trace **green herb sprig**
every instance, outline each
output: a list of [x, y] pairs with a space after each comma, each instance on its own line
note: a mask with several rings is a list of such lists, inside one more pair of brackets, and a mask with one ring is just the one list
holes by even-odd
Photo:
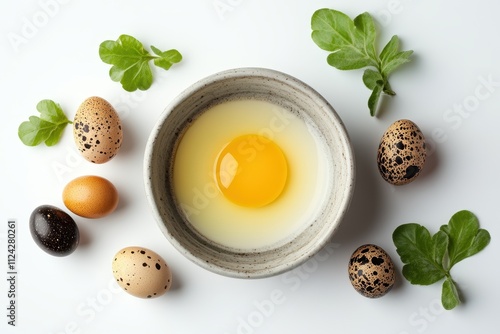
[[52, 146], [58, 143], [67, 124], [73, 124], [66, 116], [60, 105], [51, 100], [46, 99], [41, 101], [37, 104], [36, 109], [40, 112], [40, 116], [30, 116], [29, 120], [21, 123], [18, 129], [18, 136], [25, 145], [30, 146], [37, 146], [43, 142], [48, 146]]
[[121, 35], [116, 41], [108, 40], [101, 43], [99, 47], [99, 56], [104, 63], [113, 65], [109, 72], [109, 76], [113, 81], [120, 82], [125, 90], [131, 92], [137, 90], [145, 90], [149, 89], [153, 81], [153, 75], [149, 63], [152, 59], [155, 66], [168, 70], [174, 63], [178, 63], [182, 60], [182, 56], [177, 50], [173, 49], [167, 51], [163, 51], [153, 46], [150, 47], [155, 55], [151, 55], [144, 47], [142, 43], [132, 36], [126, 35]]
[[345, 14], [339, 11], [331, 9], [320, 9], [314, 13], [311, 20], [312, 34], [312, 39], [321, 49], [331, 52], [327, 58], [328, 64], [340, 70], [351, 70], [369, 67], [364, 71], [363, 80], [366, 87], [372, 90], [368, 103], [371, 116], [376, 115], [379, 100], [382, 93], [392, 96], [396, 94], [392, 89], [388, 81], [389, 75], [395, 71], [399, 66], [410, 61], [413, 51], [399, 51], [399, 38], [394, 35], [378, 56], [376, 46], [376, 28], [373, 18], [366, 12], [358, 16], [353, 20]]
[[456, 284], [451, 275], [452, 267], [466, 258], [476, 254], [486, 247], [491, 239], [489, 232], [479, 228], [478, 218], [470, 211], [464, 210], [454, 214], [447, 225], [443, 225], [437, 233], [432, 236], [426, 228], [418, 224], [412, 223], [399, 226], [393, 233], [393, 241], [404, 265], [402, 271], [404, 277], [413, 284], [420, 285], [430, 285], [444, 279], [441, 300], [445, 309], [450, 310], [457, 306], [460, 302], [460, 298]]

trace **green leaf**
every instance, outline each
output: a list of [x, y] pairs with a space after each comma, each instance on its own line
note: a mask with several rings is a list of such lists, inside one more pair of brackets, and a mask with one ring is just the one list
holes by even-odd
[[438, 231], [432, 238], [432, 246], [429, 250], [429, 254], [436, 264], [443, 268], [443, 264], [445, 260], [445, 257], [449, 242], [448, 236], [444, 232]]
[[109, 74], [111, 79], [116, 82], [120, 82], [122, 79], [124, 75], [127, 70], [119, 68], [115, 66], [114, 66], [110, 68]]
[[466, 258], [476, 254], [482, 250], [490, 243], [491, 237], [488, 231], [483, 229], [479, 229], [474, 239], [473, 240], [471, 245], [466, 253]]
[[377, 59], [375, 44], [376, 40], [376, 29], [375, 24], [373, 19], [368, 12], [364, 12], [366, 13], [361, 14], [354, 19], [355, 26], [361, 34], [362, 46], [365, 50], [366, 54], [367, 54], [373, 59]]
[[149, 54], [138, 40], [131, 36], [126, 35], [122, 35], [115, 41], [108, 40], [101, 43], [99, 49], [99, 54], [102, 61], [109, 64], [125, 69], [134, 66], [137, 62], [145, 61], [144, 58], [149, 56]]
[[120, 81], [122, 85], [125, 90], [131, 92], [137, 90], [145, 90], [149, 89], [152, 84], [153, 80], [153, 75], [150, 67], [148, 62], [138, 62], [131, 67], [123, 73], [123, 76]]
[[170, 68], [173, 64], [178, 63], [182, 60], [182, 56], [179, 51], [178, 51], [174, 49], [163, 52], [152, 45], [151, 48], [153, 51], [159, 58], [154, 59], [154, 64], [157, 66], [162, 68], [166, 70], [170, 69]]
[[52, 146], [58, 143], [67, 124], [73, 123], [67, 119], [67, 118], [60, 106], [51, 100], [41, 100], [36, 107], [40, 113], [40, 117], [36, 116], [30, 116], [29, 120], [21, 123], [18, 129], [18, 136], [25, 145], [30, 146], [37, 146], [43, 142], [48, 146]]
[[60, 125], [55, 125], [52, 130], [49, 134], [47, 138], [45, 140], [45, 144], [50, 147], [56, 145], [59, 141], [62, 136], [64, 130], [66, 126], [66, 124], [58, 124]]
[[44, 120], [53, 123], [57, 124], [62, 123], [67, 123], [67, 119], [61, 107], [52, 100], [44, 99], [37, 104], [36, 109], [41, 113], [40, 117]]
[[381, 70], [383, 74], [383, 75], [388, 76], [393, 72], [399, 67], [404, 64], [410, 62], [410, 57], [413, 53], [413, 51], [409, 50], [411, 51], [404, 51], [400, 52], [395, 56], [387, 62], [382, 65]]
[[446, 251], [448, 242], [448, 236], [442, 231], [437, 232], [432, 238], [427, 228], [417, 224], [412, 223], [399, 226], [393, 233], [393, 241], [404, 265], [403, 270], [404, 277], [413, 284], [428, 285], [435, 283], [445, 277], [446, 273], [442, 265]]
[[138, 89], [145, 90], [151, 86], [152, 82], [152, 74], [148, 63], [151, 58], [149, 52], [145, 50], [142, 44], [138, 40], [131, 36], [127, 35], [120, 35], [117, 41], [105, 41], [100, 44], [99, 53], [101, 60], [106, 63], [113, 65], [109, 73], [113, 81], [119, 81], [125, 90], [130, 91], [134, 91]]
[[398, 36], [394, 35], [389, 42], [385, 46], [380, 54], [380, 60], [383, 64], [388, 62], [388, 60], [392, 59], [399, 51], [399, 40]]
[[401, 259], [405, 264], [403, 268], [403, 276], [413, 284], [431, 284], [443, 278], [447, 278], [443, 281], [441, 301], [445, 309], [450, 310], [456, 307], [460, 302], [458, 290], [449, 270], [458, 262], [481, 251], [489, 244], [491, 238], [489, 232], [479, 228], [479, 223], [477, 217], [469, 211], [463, 210], [454, 214], [447, 225], [441, 226], [440, 230], [432, 238], [425, 227], [415, 224], [405, 224], [398, 227], [393, 233], [393, 240]]
[[379, 81], [376, 82], [368, 101], [368, 105], [371, 117], [372, 115], [373, 117], [376, 113], [381, 94], [382, 94], [383, 88], [383, 82], [379, 80]]
[[372, 90], [377, 86], [379, 81], [383, 82], [384, 81], [382, 75], [377, 71], [370, 69], [366, 69], [364, 72], [363, 77], [363, 81], [366, 87]]
[[450, 240], [448, 250], [449, 262], [449, 270], [457, 263], [468, 257], [474, 255], [483, 249], [489, 244], [491, 238], [488, 231], [479, 228], [479, 222], [476, 216], [471, 211], [463, 210], [454, 214], [451, 218], [448, 224], [441, 227], [441, 231], [445, 232], [449, 237]]
[[[399, 40], [397, 36], [393, 37], [378, 57], [376, 47], [376, 28], [373, 18], [366, 12], [359, 15], [352, 21], [345, 13], [332, 9], [324, 8], [314, 12], [311, 19], [311, 26], [312, 30], [311, 37], [315, 44], [325, 51], [331, 52], [327, 58], [328, 64], [340, 70], [350, 70], [371, 67], [370, 71], [365, 71], [363, 77], [364, 83], [372, 92], [369, 98], [368, 105], [372, 116], [376, 116], [376, 111], [381, 94], [395, 95], [388, 81], [388, 75], [401, 65], [409, 61], [413, 51], [399, 51]], [[380, 80], [383, 86], [379, 85]]]
[[47, 138], [50, 133], [51, 123], [42, 120], [36, 116], [30, 116], [29, 120], [21, 123], [18, 129], [18, 135], [21, 140], [25, 145], [30, 146], [36, 146], [43, 142]]
[[320, 48], [333, 52], [328, 56], [327, 60], [330, 65], [341, 70], [349, 70], [362, 68], [368, 66], [376, 66], [377, 62], [373, 57], [375, 53], [374, 48], [374, 33], [375, 33], [373, 21], [367, 18], [367, 13], [360, 16], [357, 21], [360, 27], [356, 27], [355, 22], [346, 15], [338, 11], [329, 9], [320, 9], [313, 14], [311, 22], [312, 31], [312, 39]]
[[452, 309], [459, 305], [460, 301], [458, 291], [455, 284], [451, 278], [452, 277], [448, 277], [443, 283], [442, 288], [442, 294], [441, 299], [443, 307], [447, 310], [451, 310]]
[[399, 40], [398, 36], [394, 35], [381, 52], [380, 57], [381, 64], [380, 69], [383, 76], [387, 77], [393, 72], [401, 65], [410, 61], [410, 57], [413, 53], [413, 50], [399, 52]]
[[320, 9], [314, 13], [311, 20], [312, 36], [313, 41], [321, 48], [327, 51], [336, 51], [345, 46], [354, 45], [355, 36], [354, 38], [355, 29], [354, 22], [346, 15], [342, 12], [330, 9]]
[[357, 49], [352, 46], [347, 46], [342, 49], [330, 54], [327, 58], [328, 64], [340, 70], [345, 70], [360, 69], [365, 67], [371, 65], [370, 58], [362, 55]]
[[126, 35], [122, 35], [115, 41], [108, 40], [101, 43], [99, 47], [99, 56], [103, 62], [113, 65], [109, 72], [110, 77], [113, 81], [120, 82], [126, 91], [147, 90], [152, 84], [153, 80], [153, 76], [149, 61], [153, 60], [156, 65], [167, 70], [171, 67], [173, 63], [179, 62], [183, 57], [179, 58], [180, 53], [175, 50], [171, 50], [163, 52], [154, 47], [156, 56], [152, 56], [144, 47], [142, 43], [132, 36]]

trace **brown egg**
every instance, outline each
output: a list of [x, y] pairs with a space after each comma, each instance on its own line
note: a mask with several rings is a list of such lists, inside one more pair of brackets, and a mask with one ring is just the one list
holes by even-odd
[[170, 289], [172, 282], [172, 276], [171, 271], [166, 262], [156, 253], [146, 248], [140, 247], [127, 247], [120, 250], [115, 256], [113, 260], [112, 267], [113, 274], [119, 286], [123, 288], [128, 293], [134, 296], [142, 298], [153, 298], [161, 296]]
[[88, 161], [99, 164], [107, 162], [115, 156], [120, 148], [122, 143], [123, 135], [121, 122], [118, 115], [112, 105], [105, 100], [99, 97], [90, 97], [82, 103], [76, 113], [73, 123], [73, 134], [76, 145], [82, 156]]
[[359, 247], [352, 255], [349, 262], [348, 271], [351, 283], [356, 291], [366, 297], [373, 298], [381, 297], [391, 290], [395, 282], [395, 270], [391, 257], [380, 247], [372, 244], [368, 244]]
[[403, 185], [412, 182], [419, 174], [424, 166], [426, 159], [426, 148], [425, 139], [422, 133], [416, 124], [409, 120], [402, 119], [395, 122], [386, 130], [381, 139], [378, 150], [377, 162], [380, 173], [385, 180], [394, 185]]
[[82, 217], [89, 218], [100, 218], [109, 214], [115, 210], [118, 204], [119, 198], [118, 193], [114, 185], [105, 178], [97, 176], [81, 176], [69, 182], [65, 187], [62, 195], [64, 203], [69, 210]]

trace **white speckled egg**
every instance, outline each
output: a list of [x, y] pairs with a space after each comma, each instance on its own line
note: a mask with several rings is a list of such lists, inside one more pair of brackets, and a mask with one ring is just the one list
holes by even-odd
[[118, 115], [112, 105], [107, 101], [99, 97], [94, 96], [87, 99], [81, 104], [76, 113], [73, 123], [73, 134], [76, 145], [82, 156], [87, 160], [94, 163], [99, 164], [107, 162], [115, 156], [121, 146], [123, 138], [122, 125]]
[[377, 162], [380, 173], [385, 180], [394, 185], [403, 185], [412, 182], [420, 173], [426, 161], [426, 145], [424, 136], [417, 125], [409, 120], [403, 119], [395, 122], [386, 130], [381, 139], [378, 150]]
[[113, 274], [117, 282], [125, 291], [134, 296], [141, 298], [154, 298], [162, 295], [170, 289], [172, 281], [172, 275], [170, 269], [165, 261], [156, 253], [146, 248], [133, 246], [121, 249], [114, 257], [112, 265]]
[[395, 272], [394, 265], [390, 257], [381, 247], [371, 244], [367, 244], [361, 246], [355, 250], [350, 259], [348, 269], [350, 281], [356, 291], [366, 297], [373, 298], [381, 297], [391, 290], [395, 282]]

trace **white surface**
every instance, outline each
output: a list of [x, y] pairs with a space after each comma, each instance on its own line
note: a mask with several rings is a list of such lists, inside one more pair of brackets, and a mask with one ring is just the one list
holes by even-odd
[[[16, 218], [18, 239], [17, 327], [7, 326], [7, 280], [0, 279], [1, 333], [209, 333], [220, 334], [247, 333], [445, 333], [487, 332], [496, 327], [498, 265], [498, 167], [500, 84], [498, 2], [385, 0], [367, 1], [268, 1], [260, 0], [108, 1], [32, 0], [0, 3], [2, 121], [1, 130], [0, 277], [7, 276], [7, 219]], [[311, 85], [328, 99], [343, 119], [350, 134], [357, 159], [357, 186], [350, 212], [329, 246], [316, 257], [294, 271], [276, 277], [253, 281], [227, 278], [202, 270], [179, 254], [162, 236], [147, 205], [142, 180], [142, 153], [151, 128], [168, 102], [188, 85], [214, 72], [240, 66], [268, 67], [291, 74]], [[362, 243], [380, 244], [393, 258], [400, 271], [401, 263], [390, 238], [393, 230], [402, 223], [419, 222], [434, 232], [461, 208], [473, 211], [492, 236], [492, 242], [483, 252], [457, 265], [452, 272], [467, 302], [449, 313], [439, 306], [440, 284], [427, 287], [412, 286], [400, 276], [395, 288], [386, 297], [370, 301], [355, 292], [348, 281], [346, 267], [350, 254]], [[369, 92], [361, 82], [362, 71], [341, 72], [326, 65], [326, 55], [310, 39], [310, 17], [316, 9], [333, 6], [353, 17], [368, 10], [379, 22], [380, 47], [395, 33], [401, 37], [403, 49], [415, 49], [414, 61], [394, 74], [390, 80], [398, 96], [385, 102], [386, 110], [378, 119], [370, 118], [366, 105]], [[115, 105], [123, 118], [125, 142], [117, 157], [105, 165], [93, 165], [78, 158], [69, 126], [61, 143], [54, 147], [24, 147], [17, 137], [17, 126], [35, 112], [36, 102], [46, 98], [59, 102], [70, 118], [80, 103], [90, 95], [100, 95]], [[30, 236], [28, 222], [31, 211], [41, 203], [62, 207], [61, 190], [70, 179], [87, 174], [99, 174], [114, 182], [122, 198], [117, 212], [102, 220], [76, 219], [84, 238], [76, 252], [65, 258], [50, 257], [39, 249]], [[98, 58], [99, 42], [116, 38], [125, 32], [161, 49], [178, 48], [185, 59], [168, 72], [155, 71], [157, 80], [147, 92], [128, 93], [108, 78], [109, 67]], [[388, 186], [378, 174], [375, 159], [379, 139], [389, 124], [400, 118], [411, 118], [434, 144], [426, 169], [416, 182], [399, 188]], [[139, 300], [118, 290], [112, 281], [111, 258], [119, 248], [138, 244], [160, 253], [174, 272], [174, 288], [164, 297], [153, 300]], [[26, 39], [17, 49], [8, 40], [14, 33]], [[226, 12], [219, 13], [213, 4], [225, 4]], [[26, 28], [37, 23], [36, 30]]]

